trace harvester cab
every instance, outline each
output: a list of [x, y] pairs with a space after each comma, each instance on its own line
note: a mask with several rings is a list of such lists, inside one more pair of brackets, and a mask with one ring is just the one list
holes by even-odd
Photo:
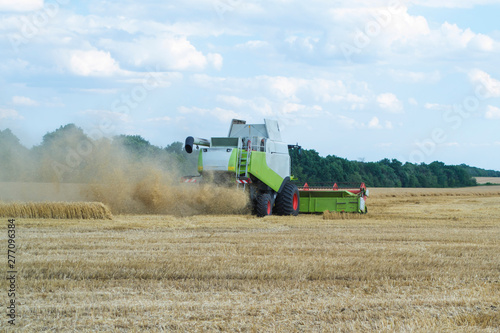
[[186, 177], [184, 182], [213, 182], [221, 185], [226, 184], [235, 184], [245, 190], [248, 189], [254, 213], [259, 216], [265, 216], [274, 213], [280, 215], [299, 215], [299, 192], [297, 186], [290, 181], [290, 165], [289, 146], [282, 141], [278, 121], [266, 119], [263, 124], [247, 124], [246, 121], [233, 119], [227, 137], [213, 137], [209, 140], [192, 137], [187, 138], [185, 144], [186, 153], [192, 153], [195, 146], [199, 147], [198, 171], [201, 175], [198, 179], [194, 177]]

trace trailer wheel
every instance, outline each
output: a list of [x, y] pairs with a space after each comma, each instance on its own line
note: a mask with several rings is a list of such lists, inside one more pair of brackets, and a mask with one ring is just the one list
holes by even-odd
[[282, 191], [278, 195], [276, 199], [276, 204], [275, 208], [278, 215], [291, 215], [296, 216], [299, 214], [300, 200], [299, 191], [296, 185], [291, 183], [287, 183], [284, 187]]
[[255, 214], [259, 217], [262, 217], [272, 215], [272, 200], [271, 196], [267, 193], [263, 193], [265, 194], [260, 194], [256, 199], [254, 205], [254, 210]]

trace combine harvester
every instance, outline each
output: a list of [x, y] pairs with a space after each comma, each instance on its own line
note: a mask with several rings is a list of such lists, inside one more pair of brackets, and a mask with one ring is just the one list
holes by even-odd
[[233, 119], [227, 137], [214, 137], [210, 140], [192, 137], [186, 138], [185, 149], [188, 154], [192, 153], [195, 147], [199, 149], [198, 166], [199, 176], [189, 176], [182, 178], [185, 183], [211, 182], [220, 185], [235, 185], [243, 190], [248, 190], [252, 206], [253, 213], [261, 217], [274, 214], [281, 215], [292, 215], [296, 216], [300, 213], [321, 213], [325, 211], [352, 212], [367, 213], [365, 201], [368, 193], [363, 183], [353, 189], [341, 188], [338, 183], [329, 187], [304, 185], [299, 188], [292, 180], [289, 149], [300, 149], [299, 145], [288, 145], [282, 141], [278, 121], [266, 119], [264, 124], [247, 124], [246, 121]]

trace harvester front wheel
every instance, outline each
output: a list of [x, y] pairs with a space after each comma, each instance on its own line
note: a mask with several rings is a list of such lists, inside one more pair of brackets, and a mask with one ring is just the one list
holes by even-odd
[[271, 195], [267, 194], [269, 193], [263, 193], [265, 194], [261, 194], [256, 198], [254, 208], [255, 213], [258, 217], [262, 217], [267, 216], [272, 214], [272, 200]]
[[299, 213], [300, 199], [299, 195], [299, 191], [296, 185], [292, 183], [287, 183], [284, 187], [282, 191], [278, 195], [276, 199], [276, 204], [275, 208], [278, 215], [290, 215], [297, 216]]

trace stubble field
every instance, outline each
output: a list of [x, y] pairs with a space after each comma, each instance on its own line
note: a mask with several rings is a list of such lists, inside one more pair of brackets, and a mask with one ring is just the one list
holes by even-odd
[[[201, 332], [209, 331], [258, 332], [349, 332], [372, 331], [421, 332], [497, 332], [500, 325], [500, 186], [444, 190], [372, 189], [368, 215], [334, 215], [327, 219], [320, 215], [302, 215], [298, 217], [268, 217], [261, 219], [245, 215], [197, 215], [184, 217], [169, 215], [115, 215], [113, 220], [85, 220], [17, 219], [16, 240], [20, 247], [17, 256], [18, 282], [16, 332], [165, 331]], [[0, 243], [7, 252], [7, 228], [1, 228]], [[2, 316], [0, 327], [8, 328], [6, 316]]]

